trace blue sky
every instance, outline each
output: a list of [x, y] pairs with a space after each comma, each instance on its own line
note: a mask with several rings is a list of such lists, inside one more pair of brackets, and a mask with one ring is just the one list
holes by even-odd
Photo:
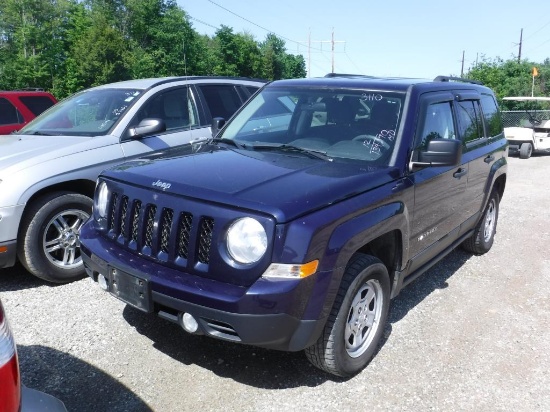
[[[235, 33], [247, 32], [262, 42], [269, 31], [285, 40], [288, 53], [303, 55], [312, 77], [322, 76], [332, 70], [333, 59], [336, 72], [375, 75], [432, 78], [438, 75], [460, 75], [464, 51], [464, 71], [483, 58], [518, 58], [520, 33], [523, 28], [522, 58], [539, 63], [550, 57], [550, 1], [486, 0], [451, 2], [428, 0], [359, 1], [295, 0], [256, 1], [232, 0], [178, 0], [178, 4], [191, 16], [194, 29], [201, 34], [213, 35], [222, 24], [233, 28]], [[334, 54], [330, 49], [334, 34]]]

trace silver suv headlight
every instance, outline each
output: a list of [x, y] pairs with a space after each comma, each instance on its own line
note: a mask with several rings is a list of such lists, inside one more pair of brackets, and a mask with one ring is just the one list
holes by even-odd
[[256, 219], [246, 217], [237, 220], [231, 225], [227, 232], [226, 240], [228, 252], [233, 259], [238, 262], [244, 264], [248, 264], [256, 262], [262, 258], [267, 249], [267, 235], [265, 229]]
[[106, 217], [109, 197], [109, 190], [107, 184], [103, 181], [101, 181], [98, 186], [96, 193], [96, 198], [94, 204], [94, 209], [97, 213], [97, 217], [104, 219]]

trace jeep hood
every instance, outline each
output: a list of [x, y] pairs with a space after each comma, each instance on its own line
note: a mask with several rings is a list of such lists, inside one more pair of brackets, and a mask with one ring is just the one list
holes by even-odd
[[32, 166], [79, 152], [106, 145], [113, 144], [113, 136], [107, 136], [92, 137], [82, 136], [76, 136], [10, 135], [0, 136], [0, 173], [13, 173]]
[[278, 222], [289, 221], [304, 214], [393, 181], [398, 175], [398, 168], [370, 168], [361, 162], [343, 163], [310, 158], [301, 154], [286, 154], [270, 151], [233, 150], [208, 145], [208, 149], [193, 153], [192, 146], [188, 146], [181, 149], [171, 151], [172, 155], [163, 157], [159, 154], [127, 162], [104, 172], [104, 176], [138, 186], [147, 187], [152, 190], [190, 197], [204, 201], [225, 204], [266, 213], [275, 217]]

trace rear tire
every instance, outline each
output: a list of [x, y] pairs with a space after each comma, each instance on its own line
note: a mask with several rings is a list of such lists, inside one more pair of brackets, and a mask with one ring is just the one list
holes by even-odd
[[377, 348], [383, 333], [389, 309], [390, 297], [390, 283], [387, 269], [381, 261], [371, 255], [357, 254], [351, 258], [345, 273], [333, 307], [321, 336], [315, 344], [305, 349], [305, 353], [310, 362], [320, 369], [337, 376], [346, 377], [352, 376], [359, 372], [369, 363]]
[[519, 152], [519, 157], [522, 159], [527, 159], [531, 157], [533, 150], [533, 146], [531, 143], [527, 142], [521, 144]]
[[75, 193], [63, 192], [55, 192], [38, 199], [28, 208], [21, 222], [18, 240], [18, 258], [25, 268], [32, 274], [44, 280], [56, 283], [66, 283], [84, 277], [85, 273], [80, 251], [79, 234], [81, 226], [91, 216], [92, 208], [92, 201], [89, 197]]
[[462, 243], [462, 247], [469, 252], [479, 255], [487, 253], [491, 248], [494, 241], [498, 219], [499, 205], [499, 196], [497, 191], [493, 189], [481, 219], [475, 227], [473, 235]]

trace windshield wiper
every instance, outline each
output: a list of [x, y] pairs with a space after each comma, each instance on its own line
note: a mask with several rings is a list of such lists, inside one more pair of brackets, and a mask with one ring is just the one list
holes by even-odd
[[236, 141], [232, 139], [224, 138], [220, 138], [216, 137], [211, 139], [210, 143], [223, 143], [231, 145], [237, 148], [242, 149], [246, 148], [246, 145], [243, 144]]
[[[49, 136], [53, 136], [60, 135], [57, 133], [48, 133], [39, 131], [35, 131], [31, 133], [26, 133], [24, 134], [32, 135]], [[18, 133], [21, 134], [21, 132]]]
[[302, 153], [314, 158], [331, 161], [333, 159], [329, 157], [325, 151], [318, 150], [314, 149], [310, 149], [298, 146], [287, 144], [258, 144], [251, 147], [255, 150], [276, 150], [293, 152]]

